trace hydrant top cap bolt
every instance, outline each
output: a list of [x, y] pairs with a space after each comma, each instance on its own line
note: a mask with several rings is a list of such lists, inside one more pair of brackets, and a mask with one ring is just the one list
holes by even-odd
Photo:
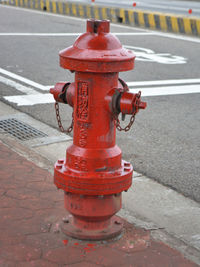
[[94, 33], [109, 33], [110, 29], [110, 24], [108, 20], [98, 20], [90, 19], [88, 20], [87, 21], [87, 32]]

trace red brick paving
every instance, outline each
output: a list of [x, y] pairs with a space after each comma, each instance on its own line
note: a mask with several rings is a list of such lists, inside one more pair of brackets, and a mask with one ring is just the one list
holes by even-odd
[[121, 239], [104, 242], [85, 242], [69, 238], [60, 231], [60, 223], [67, 213], [64, 209], [63, 192], [57, 190], [53, 184], [53, 177], [45, 170], [38, 167], [31, 162], [20, 156], [2, 143], [0, 143], [0, 181], [1, 185], [0, 192], [0, 227], [1, 231], [0, 238], [0, 267], [27, 267], [31, 266], [42, 267], [69, 267], [93, 267], [97, 266], [150, 267], [195, 267], [197, 265], [187, 260], [177, 251], [160, 242], [151, 239], [150, 231], [135, 227], [127, 222], [125, 222], [124, 233]]

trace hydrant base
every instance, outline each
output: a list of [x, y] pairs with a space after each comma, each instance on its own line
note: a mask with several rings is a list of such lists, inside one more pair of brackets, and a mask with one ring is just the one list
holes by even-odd
[[95, 241], [109, 239], [113, 238], [121, 234], [123, 227], [123, 222], [121, 218], [117, 216], [113, 216], [111, 219], [110, 225], [108, 228], [101, 230], [90, 230], [77, 228], [73, 223], [73, 216], [71, 215], [67, 215], [69, 216], [66, 216], [65, 220], [61, 226], [62, 232], [67, 235], [74, 238], [82, 240], [93, 240]]

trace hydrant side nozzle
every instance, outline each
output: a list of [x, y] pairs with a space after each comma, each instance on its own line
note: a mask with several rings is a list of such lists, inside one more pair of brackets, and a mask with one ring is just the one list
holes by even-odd
[[120, 96], [118, 105], [120, 108], [120, 112], [121, 110], [122, 114], [131, 114], [129, 115], [136, 113], [134, 114], [138, 113], [139, 109], [145, 109], [146, 107], [146, 102], [142, 102], [141, 99], [141, 93], [140, 91], [136, 94], [131, 93], [126, 91], [126, 92], [121, 93], [121, 98]]
[[135, 113], [135, 114], [139, 112], [139, 109], [145, 109], [148, 103], [141, 101], [141, 93], [140, 91], [136, 94], [130, 92], [126, 90], [127, 91], [123, 91], [122, 87], [118, 88], [112, 89], [106, 97], [105, 99], [107, 104], [107, 108], [110, 112], [118, 115], [121, 111], [122, 115], [124, 115], [128, 114], [131, 115]]
[[147, 103], [142, 101], [141, 100], [141, 91], [140, 91], [136, 94], [135, 95], [135, 99], [133, 103], [133, 106], [136, 111], [135, 113], [136, 113], [140, 110], [138, 109], [145, 109], [147, 105]]
[[75, 83], [71, 83], [66, 89], [66, 100], [68, 104], [72, 107], [74, 107], [75, 91]]
[[55, 84], [57, 85], [53, 86], [55, 87], [50, 89], [50, 93], [53, 94], [54, 98], [56, 102], [66, 103], [65, 98], [66, 89], [70, 84], [71, 83], [60, 82], [58, 83]]
[[53, 94], [54, 98], [56, 102], [60, 102], [63, 103], [68, 104], [73, 107], [74, 101], [75, 90], [74, 83], [72, 83], [72, 84], [68, 82], [69, 83], [59, 82], [61, 83], [56, 83], [55, 87], [50, 89], [50, 93]]
[[146, 102], [142, 102], [142, 100], [139, 104], [139, 109], [145, 109], [147, 107], [147, 103]]

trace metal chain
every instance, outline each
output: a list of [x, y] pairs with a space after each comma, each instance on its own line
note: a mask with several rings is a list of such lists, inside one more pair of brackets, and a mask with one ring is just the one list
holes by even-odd
[[[135, 116], [138, 110], [137, 108], [136, 108], [130, 119], [130, 121], [128, 125], [123, 128], [124, 127], [121, 127], [120, 121], [118, 117], [119, 115], [120, 114], [116, 115], [118, 114], [114, 114], [114, 118], [116, 127], [119, 131], [125, 131], [125, 132], [129, 131], [135, 120]], [[139, 100], [141, 96], [141, 92], [140, 90], [136, 96], [135, 107], [138, 107], [139, 103]]]
[[[113, 114], [113, 115], [115, 122], [116, 128], [120, 131], [125, 131], [125, 132], [129, 131], [135, 120], [135, 116], [138, 110], [136, 108], [134, 113], [132, 115], [130, 119], [130, 121], [128, 125], [123, 128], [124, 127], [121, 127], [120, 121], [117, 114]], [[73, 130], [74, 121], [74, 117], [72, 112], [72, 120], [71, 125], [67, 128], [69, 129], [64, 130], [61, 120], [59, 109], [59, 105], [58, 102], [55, 102], [55, 106], [56, 116], [59, 128], [62, 131], [60, 132], [69, 133]], [[136, 96], [135, 107], [139, 106], [137, 105], [139, 104], [138, 102], [140, 98], [141, 94], [140, 90], [139, 92]]]
[[131, 127], [135, 120], [135, 114], [133, 114], [130, 119], [130, 121], [128, 125], [123, 128], [124, 127], [121, 127], [119, 119], [117, 115], [114, 116], [116, 128], [120, 131], [125, 131], [125, 132], [129, 131]]
[[56, 116], [58, 124], [60, 131], [66, 133], [70, 133], [73, 129], [74, 121], [74, 117], [72, 112], [72, 120], [71, 125], [67, 128], [69, 129], [64, 130], [61, 120], [59, 109], [59, 105], [58, 102], [55, 102], [55, 106]]

